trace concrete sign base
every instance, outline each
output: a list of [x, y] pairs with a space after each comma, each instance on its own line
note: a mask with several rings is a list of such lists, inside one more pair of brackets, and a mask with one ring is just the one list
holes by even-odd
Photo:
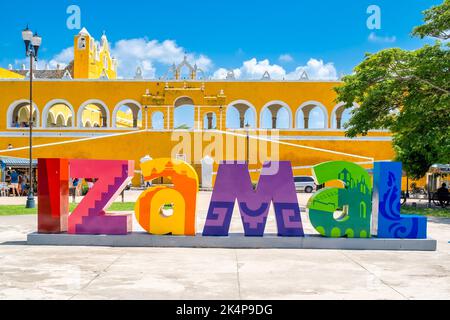
[[32, 233], [28, 235], [28, 245], [69, 246], [94, 246], [117, 247], [148, 247], [171, 248], [213, 248], [236, 249], [320, 249], [343, 250], [379, 250], [402, 251], [436, 251], [437, 247], [437, 241], [430, 239], [381, 239], [375, 238], [361, 239], [339, 238], [326, 238], [314, 235], [308, 235], [304, 237], [279, 237], [274, 234], [265, 235], [264, 237], [246, 237], [242, 234], [231, 234], [226, 237], [204, 237], [198, 234], [196, 237], [182, 236], [156, 236], [145, 233], [134, 232], [127, 235], [80, 235], [58, 234], [44, 234]]

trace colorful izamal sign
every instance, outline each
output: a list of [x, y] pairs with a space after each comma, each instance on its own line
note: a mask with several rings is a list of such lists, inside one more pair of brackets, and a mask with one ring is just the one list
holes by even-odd
[[[404, 216], [400, 214], [400, 202], [402, 167], [401, 163], [387, 162], [375, 162], [373, 182], [365, 169], [351, 162], [335, 161], [314, 166], [313, 171], [319, 185], [338, 180], [342, 182], [343, 188], [324, 188], [312, 196], [308, 204], [310, 221], [313, 226], [322, 236], [332, 238], [369, 238], [373, 236], [389, 239], [427, 239], [427, 218], [418, 216]], [[38, 233], [53, 234], [66, 233], [80, 235], [125, 235], [132, 231], [132, 220], [130, 215], [105, 213], [107, 209], [132, 178], [134, 173], [134, 161], [39, 159], [39, 190]], [[246, 237], [263, 237], [271, 204], [274, 208], [279, 237], [305, 237], [294, 181], [291, 162], [271, 162], [264, 165], [256, 190], [252, 184], [247, 163], [225, 163], [220, 165], [205, 224], [202, 232], [204, 237], [228, 236], [234, 207], [237, 201]], [[143, 163], [141, 167], [145, 180], [150, 181], [163, 177], [170, 179], [174, 186], [153, 186], [143, 192], [136, 203], [135, 216], [142, 228], [154, 235], [196, 236], [196, 204], [199, 181], [194, 168], [184, 161], [170, 159], [155, 159]], [[97, 180], [94, 186], [73, 213], [69, 215], [69, 178], [88, 178]], [[335, 218], [335, 211], [343, 211], [343, 216]]]

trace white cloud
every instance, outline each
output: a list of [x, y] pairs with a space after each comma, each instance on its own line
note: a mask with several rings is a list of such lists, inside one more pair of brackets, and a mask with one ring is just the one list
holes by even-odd
[[206, 72], [207, 71], [209, 71], [213, 65], [212, 61], [206, 56], [201, 54], [198, 58], [193, 58], [194, 62], [196, 63], [199, 68]]
[[[183, 60], [185, 53], [185, 49], [172, 40], [167, 40], [160, 42], [157, 40], [150, 40], [143, 38], [137, 38], [135, 39], [124, 39], [116, 42], [112, 49], [112, 54], [118, 61], [118, 74], [119, 78], [133, 78], [139, 66], [142, 70], [144, 78], [154, 78], [164, 76], [170, 65], [179, 63]], [[336, 69], [333, 63], [324, 63], [324, 61], [312, 58], [304, 66], [300, 66], [289, 72], [279, 65], [271, 63], [268, 59], [260, 60], [254, 58], [244, 61], [240, 67], [232, 69], [235, 79], [252, 80], [260, 80], [267, 70], [273, 80], [299, 80], [305, 70], [310, 80], [335, 80], [338, 78]], [[213, 73], [212, 79], [226, 79], [229, 69], [222, 68], [212, 71], [214, 65], [211, 59], [203, 54], [192, 54], [187, 54], [187, 59], [191, 64], [195, 64], [205, 72], [207, 77], [209, 71]], [[40, 60], [38, 64], [38, 69], [44, 69], [48, 64], [51, 69], [55, 69], [58, 64], [62, 68], [67, 66], [73, 59], [73, 48], [70, 47], [63, 50], [54, 56], [49, 60]], [[16, 66], [19, 66], [24, 63], [28, 68], [28, 59], [15, 60]], [[279, 56], [279, 60], [289, 61], [293, 58], [288, 54]]]
[[270, 64], [270, 61], [267, 59], [260, 61], [256, 61], [258, 59], [254, 58], [244, 62], [242, 67], [240, 68], [241, 72], [241, 76], [247, 79], [261, 79], [265, 72], [268, 71], [272, 79], [279, 79], [277, 80], [283, 79], [286, 74], [286, 72], [283, 67], [275, 64]]
[[70, 47], [63, 50], [52, 58], [49, 62], [49, 66], [52, 68], [56, 68], [58, 64], [62, 67], [64, 67], [68, 65], [74, 58], [74, 56], [73, 47]]
[[[55, 69], [59, 66], [61, 70], [66, 67], [73, 59], [74, 55], [73, 51], [73, 47], [70, 47], [63, 50], [57, 54], [50, 60], [42, 59], [38, 60], [37, 67], [38, 69], [43, 70], [47, 68], [47, 65], [51, 69]], [[26, 68], [29, 69], [29, 58], [22, 59], [16, 59], [14, 63], [16, 67], [20, 69], [23, 64], [25, 64]]]
[[[299, 80], [305, 70], [310, 80], [335, 80], [338, 78], [336, 69], [333, 63], [325, 63], [321, 60], [311, 58], [305, 66], [299, 66], [293, 71], [288, 73], [283, 67], [275, 64], [271, 64], [269, 60], [267, 59], [258, 62], [256, 58], [254, 58], [247, 61], [244, 61], [241, 67], [233, 70], [235, 74], [235, 79], [257, 80], [261, 79], [266, 71], [268, 71], [272, 79], [276, 80], [280, 80], [284, 79], [289, 80]], [[223, 68], [219, 68], [214, 72], [213, 79], [225, 79], [228, 71]]]
[[294, 61], [293, 57], [289, 54], [283, 54], [279, 56], [278, 60], [281, 62], [287, 63], [292, 62]]
[[214, 78], [212, 79], [217, 79], [221, 80], [226, 79], [228, 72], [228, 70], [224, 68], [218, 68], [214, 73], [212, 77]]
[[305, 70], [310, 80], [334, 80], [338, 79], [337, 71], [333, 63], [324, 63], [323, 60], [319, 60], [312, 58], [308, 61], [306, 66], [300, 66], [296, 68], [292, 73], [287, 74], [286, 79], [291, 80], [296, 80], [300, 79]]
[[[121, 78], [134, 78], [137, 69], [139, 66], [142, 70], [144, 78], [153, 78], [164, 75], [173, 63], [178, 64], [182, 62], [184, 58], [186, 50], [182, 47], [177, 45], [176, 41], [168, 40], [161, 42], [157, 40], [150, 40], [143, 38], [138, 38], [134, 39], [125, 39], [117, 41], [111, 48], [111, 53], [118, 61], [118, 76]], [[38, 69], [45, 69], [47, 65], [52, 69], [56, 69], [57, 65], [64, 69], [74, 58], [73, 47], [69, 47], [56, 54], [51, 60], [40, 60], [38, 63]], [[195, 64], [206, 73], [212, 69], [213, 64], [210, 58], [203, 54], [191, 54], [186, 54], [188, 63]], [[15, 64], [19, 67], [23, 64], [28, 65], [28, 59], [16, 59]]]
[[[224, 68], [218, 68], [214, 73], [212, 77], [213, 79], [222, 80], [226, 79], [228, 74], [229, 70], [228, 70]], [[241, 70], [239, 69], [235, 69], [231, 71], [233, 71], [235, 78], [235, 79], [239, 79], [241, 76]]]
[[[168, 40], [161, 42], [157, 40], [148, 40], [144, 38], [136, 39], [124, 39], [116, 42], [112, 49], [112, 54], [118, 61], [118, 73], [120, 77], [129, 78], [133, 77], [138, 66], [142, 68], [144, 78], [154, 78], [157, 72], [155, 65], [159, 65], [162, 70], [158, 70], [160, 75], [164, 75], [170, 65], [179, 63], [183, 60], [185, 53], [185, 49], [177, 45], [176, 41]], [[192, 54], [187, 54], [187, 59], [191, 64], [195, 64], [204, 71], [209, 71], [212, 67], [212, 61], [206, 56], [202, 54], [198, 55]]]
[[392, 37], [387, 36], [383, 37], [377, 36], [375, 32], [371, 32], [368, 37], [368, 39], [370, 42], [377, 43], [395, 43], [397, 39], [396, 36], [392, 36]]

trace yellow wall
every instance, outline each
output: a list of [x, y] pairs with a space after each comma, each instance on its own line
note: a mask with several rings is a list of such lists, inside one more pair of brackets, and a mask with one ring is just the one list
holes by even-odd
[[24, 79], [25, 77], [19, 74], [15, 73], [3, 68], [0, 68], [0, 79]]
[[[294, 166], [310, 166], [321, 162], [333, 160], [345, 160], [357, 162], [368, 162], [367, 158], [378, 160], [387, 160], [395, 158], [390, 135], [384, 131], [377, 131], [369, 133], [368, 137], [360, 139], [347, 139], [343, 130], [330, 129], [332, 112], [337, 104], [333, 89], [340, 82], [268, 82], [256, 81], [250, 82], [224, 81], [190, 82], [128, 81], [61, 80], [55, 81], [36, 80], [34, 84], [34, 101], [39, 111], [40, 125], [34, 130], [35, 136], [33, 140], [35, 157], [57, 157], [103, 159], [128, 159], [135, 160], [139, 171], [139, 160], [146, 155], [154, 157], [170, 157], [172, 149], [179, 143], [171, 137], [184, 132], [193, 141], [202, 141], [202, 137], [196, 137], [193, 131], [173, 131], [173, 114], [175, 101], [181, 97], [189, 97], [194, 101], [196, 119], [203, 121], [204, 115], [211, 111], [217, 114], [217, 127], [231, 134], [244, 135], [235, 139], [234, 159], [245, 160], [245, 153], [236, 156], [237, 145], [245, 142], [246, 130], [226, 130], [226, 107], [236, 101], [244, 101], [254, 106], [257, 113], [256, 119], [258, 125], [263, 106], [272, 101], [282, 102], [288, 105], [294, 118], [298, 108], [308, 101], [315, 101], [326, 108], [329, 120], [326, 129], [317, 130], [297, 129], [280, 130], [279, 134], [283, 143], [280, 147], [280, 160], [290, 160]], [[105, 105], [110, 116], [107, 128], [72, 128], [46, 129], [42, 127], [44, 108], [54, 100], [65, 101], [74, 109], [73, 122], [77, 127], [80, 107], [88, 102], [100, 103]], [[22, 81], [0, 80], [0, 131], [8, 134], [0, 134], [0, 155], [20, 157], [28, 157], [28, 149], [6, 150], [10, 143], [15, 149], [28, 146], [27, 129], [8, 128], [7, 109], [17, 101], [28, 98], [28, 85]], [[138, 121], [138, 128], [124, 128], [120, 119], [132, 116], [119, 110], [120, 106], [129, 103], [137, 103], [142, 113], [142, 121]], [[147, 127], [151, 129], [151, 113], [161, 111], [165, 116], [165, 130], [156, 131], [150, 130], [142, 132], [138, 130], [146, 127], [145, 119], [148, 118]], [[255, 138], [250, 140], [250, 154], [252, 158], [259, 152]], [[149, 103], [147, 111], [141, 103], [147, 88], [152, 96], [145, 99]], [[251, 165], [251, 169], [260, 169], [265, 157], [256, 159], [258, 164]], [[296, 169], [295, 174], [311, 174], [309, 169]], [[225, 143], [222, 148], [225, 154], [227, 135], [217, 133]], [[208, 150], [209, 141], [204, 141], [200, 150]], [[114, 113], [117, 117], [116, 128], [112, 128]], [[252, 129], [249, 135], [255, 135], [260, 131]], [[120, 134], [119, 136], [99, 137], [112, 134]], [[332, 153], [334, 152], [356, 155], [355, 156]], [[190, 153], [195, 154], [196, 150], [191, 149]], [[257, 173], [253, 173], [253, 178], [257, 178]], [[84, 139], [74, 143], [67, 142]], [[217, 158], [213, 152], [211, 156]]]

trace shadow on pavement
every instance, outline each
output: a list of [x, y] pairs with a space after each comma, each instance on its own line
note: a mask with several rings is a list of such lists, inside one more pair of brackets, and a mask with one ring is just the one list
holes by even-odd
[[23, 246], [27, 245], [27, 241], [9, 241], [1, 243], [0, 242], [0, 246]]
[[431, 222], [439, 224], [450, 224], [450, 218], [442, 218], [432, 217], [428, 217], [428, 221]]

